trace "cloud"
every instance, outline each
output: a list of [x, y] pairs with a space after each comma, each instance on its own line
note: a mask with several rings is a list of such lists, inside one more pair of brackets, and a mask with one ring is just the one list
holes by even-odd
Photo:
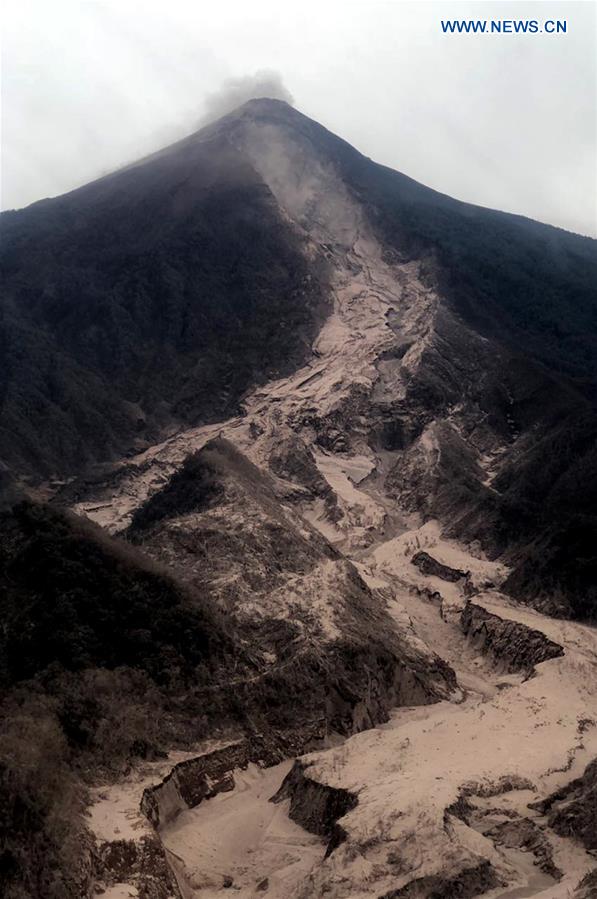
[[252, 99], [261, 98], [279, 99], [293, 105], [294, 100], [291, 94], [285, 86], [279, 73], [272, 70], [260, 70], [251, 75], [239, 78], [227, 79], [219, 90], [207, 95], [205, 99], [205, 112], [200, 124], [206, 124], [223, 116]]

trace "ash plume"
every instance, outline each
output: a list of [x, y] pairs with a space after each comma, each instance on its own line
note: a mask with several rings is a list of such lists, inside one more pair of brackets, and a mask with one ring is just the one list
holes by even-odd
[[220, 89], [208, 95], [205, 100], [205, 113], [201, 120], [202, 125], [213, 121], [225, 115], [251, 99], [262, 98], [279, 99], [293, 105], [294, 100], [291, 94], [284, 84], [280, 74], [273, 70], [259, 70], [253, 74], [238, 78], [227, 79]]

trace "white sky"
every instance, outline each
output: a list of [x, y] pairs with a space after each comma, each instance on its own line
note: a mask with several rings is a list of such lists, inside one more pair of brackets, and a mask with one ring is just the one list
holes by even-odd
[[[597, 235], [597, 57], [596, 4], [592, 2], [491, 2], [371, 0], [277, 0], [214, 0], [4, 0], [2, 55], [2, 208], [20, 207], [42, 197], [60, 194], [195, 129], [205, 109], [205, 98], [229, 78], [249, 75], [260, 69], [277, 69], [300, 110], [321, 122], [369, 156], [439, 190], [463, 200], [522, 214], [586, 234]], [[440, 26], [441, 18], [493, 18], [567, 19], [567, 35], [443, 35]]]

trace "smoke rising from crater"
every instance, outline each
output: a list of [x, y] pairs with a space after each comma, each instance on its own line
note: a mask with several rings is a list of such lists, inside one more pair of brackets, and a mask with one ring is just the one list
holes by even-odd
[[251, 75], [226, 80], [220, 89], [208, 95], [205, 100], [205, 112], [200, 124], [206, 124], [217, 119], [230, 112], [252, 99], [263, 98], [278, 99], [294, 105], [294, 100], [291, 94], [284, 84], [279, 73], [272, 70], [260, 70]]
[[[585, 2], [565, 2], [568, 33], [561, 36], [517, 34], [494, 40], [443, 34], [439, 21], [448, 15], [443, 0], [351, 3], [349, 15], [344, 0], [281, 5], [270, 0], [202, 4], [187, 0], [103, 0], [87, 4], [68, 0], [4, 0], [2, 46], [2, 208], [19, 207], [45, 196], [63, 193], [184, 137], [209, 120], [258, 95], [291, 100], [278, 73], [291, 85], [297, 107], [373, 159], [453, 197], [597, 235], [596, 144], [597, 139], [595, 26], [597, 5]], [[474, 14], [469, 0], [452, 0], [449, 18], [485, 17], [487, 4], [477, 0]], [[501, 13], [517, 18], [537, 17], [537, 2], [506, 0]], [[257, 73], [248, 78], [229, 78], [236, 73]]]

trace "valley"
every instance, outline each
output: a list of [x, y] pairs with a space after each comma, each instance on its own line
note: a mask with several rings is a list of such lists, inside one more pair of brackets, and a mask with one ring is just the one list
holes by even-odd
[[[498, 582], [505, 573], [499, 566], [468, 555], [463, 548], [442, 540], [438, 527], [426, 526], [393, 539], [399, 545], [391, 554], [383, 544], [358, 563], [361, 572], [388, 607], [399, 629], [446, 659], [456, 671], [459, 688], [446, 702], [394, 710], [388, 722], [346, 739], [329, 735], [333, 745], [300, 758], [311, 781], [356, 796], [356, 806], [334, 823], [342, 829], [343, 840], [330, 852], [334, 838], [328, 829], [314, 834], [300, 826], [302, 815], [316, 809], [305, 795], [306, 809], [301, 811], [301, 781], [295, 786], [292, 798], [272, 803], [293, 765], [290, 761], [264, 768], [254, 764], [231, 770], [235, 786], [188, 810], [182, 803], [178, 815], [158, 828], [185, 899], [208, 899], [233, 892], [241, 897], [364, 897], [427, 895], [452, 895], [481, 896], [497, 899], [537, 896], [546, 899], [568, 898], [581, 879], [596, 867], [595, 859], [580, 843], [554, 832], [536, 804], [580, 775], [597, 753], [597, 692], [594, 673], [597, 662], [597, 631], [581, 624], [550, 620], [509, 600], [496, 589], [483, 590], [484, 581]], [[460, 619], [467, 600], [460, 587], [421, 573], [408, 560], [412, 547], [421, 545], [446, 565], [467, 563], [478, 590], [471, 601], [499, 619], [519, 625], [522, 646], [531, 646], [528, 634], [535, 632], [563, 649], [563, 655], [534, 665], [488, 649], [480, 635], [464, 635]]]

